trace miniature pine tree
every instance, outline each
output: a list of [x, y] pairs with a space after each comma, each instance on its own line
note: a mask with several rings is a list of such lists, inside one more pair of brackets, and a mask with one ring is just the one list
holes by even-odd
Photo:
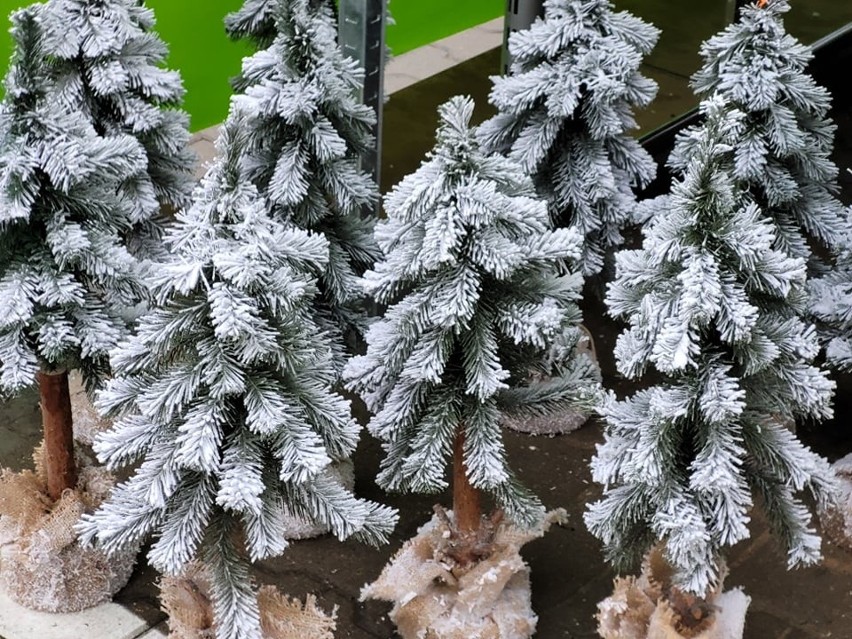
[[657, 91], [656, 83], [640, 74], [640, 64], [656, 43], [660, 31], [627, 12], [614, 12], [610, 0], [546, 0], [544, 19], [511, 36], [509, 46], [513, 62], [508, 76], [495, 78], [490, 100], [499, 113], [480, 127], [482, 141], [489, 150], [505, 151], [533, 176], [540, 193], [548, 198], [556, 226], [576, 228], [584, 238], [581, 262], [585, 276], [599, 275], [603, 268], [606, 251], [622, 243], [621, 229], [627, 224], [636, 201], [633, 188], [646, 186], [656, 176], [656, 165], [648, 153], [627, 132], [637, 126], [631, 111], [651, 103]]
[[94, 443], [99, 459], [112, 469], [142, 461], [134, 475], [116, 489], [102, 507], [78, 526], [84, 542], [96, 541], [108, 552], [120, 551], [155, 533], [148, 560], [161, 572], [177, 576], [190, 561], [198, 558], [209, 568], [218, 639], [260, 639], [259, 613], [247, 563], [282, 554], [287, 544], [282, 519], [288, 513], [328, 527], [341, 538], [353, 536], [372, 543], [382, 543], [396, 521], [394, 511], [354, 497], [325, 471], [333, 461], [348, 458], [356, 446], [360, 428], [351, 415], [349, 402], [330, 389], [336, 378], [328, 343], [312, 319], [311, 301], [316, 291], [315, 280], [328, 258], [328, 243], [320, 235], [289, 227], [269, 217], [263, 199], [242, 172], [246, 141], [244, 118], [235, 110], [219, 140], [220, 157], [204, 179], [189, 210], [180, 214], [166, 238], [174, 260], [161, 266], [152, 285], [156, 306], [139, 321], [137, 336], [123, 342], [112, 356], [114, 376], [97, 398], [100, 411], [115, 418], [115, 426]]
[[674, 182], [671, 193], [651, 202], [656, 214], [645, 230], [642, 250], [624, 251], [617, 256], [617, 279], [609, 288], [607, 300], [612, 315], [629, 321], [630, 329], [619, 337], [615, 353], [620, 373], [635, 379], [652, 366], [666, 380], [623, 401], [611, 401], [605, 408], [606, 436], [592, 463], [593, 477], [605, 487], [603, 499], [590, 507], [585, 518], [591, 531], [605, 543], [608, 558], [621, 566], [634, 561], [660, 540], [679, 588], [703, 597], [717, 583], [722, 549], [747, 537], [754, 493], [759, 495], [772, 529], [786, 545], [790, 567], [819, 560], [820, 542], [811, 525], [811, 516], [798, 494], [807, 489], [819, 500], [831, 499], [834, 479], [827, 463], [800, 443], [783, 424], [783, 420], [830, 417], [833, 383], [811, 362], [819, 350], [815, 330], [798, 318], [806, 303], [804, 259], [789, 257], [775, 247], [774, 227], [748, 192], [735, 186], [736, 143], [749, 123], [749, 114], [727, 107], [718, 95], [703, 104], [704, 123], [682, 180]]
[[[733, 175], [742, 188], [748, 189], [763, 211], [775, 224], [776, 247], [788, 255], [807, 259], [813, 267], [821, 264], [812, 252], [815, 245], [839, 251], [838, 241], [845, 237], [844, 208], [836, 197], [838, 170], [831, 158], [835, 128], [829, 116], [831, 97], [805, 72], [813, 53], [786, 32], [782, 17], [790, 8], [787, 0], [768, 0], [743, 9], [740, 20], [706, 42], [701, 49], [705, 64], [693, 77], [692, 84], [701, 97], [716, 93], [746, 114], [738, 139]], [[695, 138], [686, 134], [680, 139], [669, 163], [681, 172], [690, 161]]]
[[126, 330], [118, 309], [138, 302], [144, 290], [137, 277], [138, 266], [120, 239], [132, 223], [132, 210], [116, 194], [119, 183], [145, 166], [140, 146], [128, 135], [101, 137], [82, 114], [67, 111], [51, 98], [40, 11], [35, 7], [12, 14], [15, 53], [5, 82], [6, 94], [0, 109], [0, 308], [0, 391], [7, 397], [39, 381], [44, 424], [49, 494], [54, 499], [76, 484], [67, 371], [79, 368], [91, 388], [108, 366], [108, 354]]
[[351, 359], [344, 373], [349, 389], [360, 393], [374, 415], [367, 428], [383, 442], [386, 454], [377, 480], [390, 491], [436, 493], [448, 486], [444, 477], [448, 457], [453, 457], [454, 521], [462, 540], [481, 528], [480, 491], [488, 491], [516, 524], [533, 524], [544, 512], [539, 500], [520, 485], [508, 465], [499, 422], [501, 411], [542, 410], [570, 405], [572, 400], [593, 395], [596, 383], [590, 361], [575, 360], [547, 382], [526, 386], [529, 370], [540, 370], [545, 351], [566, 329], [576, 334], [580, 315], [576, 303], [583, 280], [578, 274], [556, 275], [556, 263], [579, 257], [580, 236], [572, 229], [551, 230], [546, 203], [536, 198], [533, 184], [517, 163], [498, 155], [483, 153], [469, 124], [474, 102], [459, 96], [441, 107], [437, 143], [428, 160], [390, 192], [385, 201], [388, 220], [377, 223], [376, 238], [387, 256], [363, 276], [365, 288], [379, 304], [390, 304], [386, 314], [367, 332], [368, 354]]
[[163, 220], [158, 219], [162, 206], [175, 210], [187, 205], [194, 183], [195, 155], [189, 148], [189, 117], [178, 108], [184, 93], [180, 73], [162, 68], [167, 56], [167, 47], [154, 31], [154, 13], [138, 0], [50, 0], [43, 5], [45, 32], [45, 51], [51, 58], [56, 97], [68, 110], [84, 113], [100, 135], [131, 134], [139, 140], [147, 157], [147, 166], [121, 184], [121, 192], [134, 207], [134, 220], [138, 232], [132, 235], [131, 249], [147, 257], [158, 252]]
[[336, 42], [336, 25], [331, 11], [325, 3], [314, 6], [311, 0], [296, 0], [279, 4], [276, 15], [278, 36], [271, 47], [245, 60], [242, 71], [250, 87], [236, 99], [249, 116], [251, 145], [246, 172], [268, 202], [272, 215], [306, 229], [323, 233], [330, 243], [328, 264], [319, 281], [320, 293], [316, 308], [323, 328], [335, 336], [332, 342], [343, 345], [345, 335], [361, 332], [362, 312], [357, 277], [373, 264], [379, 255], [372, 237], [372, 222], [361, 214], [377, 200], [377, 188], [371, 177], [359, 167], [359, 156], [371, 147], [375, 113], [355, 98], [363, 73], [354, 61], [344, 56]]
[[843, 248], [836, 257], [836, 264], [833, 268], [818, 279], [812, 280], [811, 285], [812, 296], [811, 309], [823, 328], [823, 335], [827, 340], [825, 352], [828, 363], [839, 370], [848, 371], [852, 370], [852, 209], [847, 210], [846, 233], [840, 244]]

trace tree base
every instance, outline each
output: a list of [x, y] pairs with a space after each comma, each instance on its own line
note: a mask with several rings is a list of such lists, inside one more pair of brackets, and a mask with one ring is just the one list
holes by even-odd
[[0, 579], [11, 599], [23, 606], [37, 611], [71, 613], [93, 607], [107, 601], [126, 584], [132, 573], [137, 553], [136, 549], [110, 556], [98, 549], [80, 547], [74, 528], [81, 514], [92, 512], [105, 500], [114, 484], [114, 478], [105, 470], [94, 466], [80, 454], [77, 458], [79, 475], [77, 488], [66, 490], [58, 501], [54, 502], [47, 496], [47, 484], [42, 457], [42, 450], [40, 446], [34, 453], [35, 471], [14, 472], [4, 469], [0, 475]]
[[839, 495], [837, 504], [829, 508], [820, 508], [819, 514], [825, 536], [837, 545], [852, 553], [852, 453], [834, 463], [833, 467], [838, 477]]
[[672, 588], [669, 580], [670, 570], [657, 548], [646, 557], [640, 576], [615, 579], [614, 593], [598, 605], [598, 634], [603, 639], [742, 639], [744, 631], [746, 614], [751, 599], [739, 588], [726, 592], [713, 592], [705, 599], [683, 593]]
[[[198, 564], [191, 564], [181, 577], [164, 577], [160, 584], [162, 609], [169, 617], [168, 623], [170, 630], [169, 639], [215, 639], [215, 632], [212, 607], [210, 599], [210, 585], [203, 567]], [[258, 595], [263, 639], [333, 639], [336, 626], [336, 607], [329, 616], [317, 607], [315, 596], [308, 595], [304, 604], [298, 600], [289, 598], [272, 586], [267, 585], [260, 588]]]
[[491, 555], [478, 562], [464, 566], [456, 565], [446, 552], [447, 540], [451, 533], [442, 518], [437, 514], [395, 555], [377, 580], [362, 590], [361, 600], [371, 599], [391, 602], [393, 607], [389, 615], [402, 639], [472, 639], [527, 639], [533, 635], [538, 619], [531, 607], [529, 568], [520, 555], [521, 546], [544, 535], [552, 524], [561, 522], [566, 514], [561, 509], [548, 514], [544, 522], [533, 530], [522, 530], [507, 524], [501, 525], [494, 535]]
[[[588, 422], [592, 415], [591, 411], [571, 409], [548, 414], [531, 417], [514, 417], [503, 416], [501, 420], [502, 425], [514, 431], [535, 436], [553, 436], [567, 434], [578, 430]], [[576, 356], [581, 357], [586, 357], [597, 367], [598, 361], [593, 335], [581, 324], [580, 329], [582, 336], [576, 347]]]

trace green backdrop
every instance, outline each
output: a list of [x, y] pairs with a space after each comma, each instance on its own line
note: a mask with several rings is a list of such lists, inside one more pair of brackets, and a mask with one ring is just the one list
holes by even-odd
[[[170, 47], [170, 66], [182, 72], [187, 91], [186, 106], [192, 117], [192, 128], [198, 130], [220, 122], [226, 114], [230, 92], [228, 79], [239, 70], [241, 57], [251, 50], [247, 46], [228, 41], [221, 22], [225, 14], [239, 7], [243, 0], [147, 0], [147, 4], [156, 12], [158, 23], [157, 30]], [[394, 54], [400, 54], [499, 16], [503, 10], [504, 0], [392, 0], [390, 5], [396, 24], [388, 29], [388, 42]], [[10, 52], [7, 15], [16, 8], [30, 4], [25, 0], [0, 0], [0, 14], [4, 22], [0, 36], [0, 57], [4, 74]]]

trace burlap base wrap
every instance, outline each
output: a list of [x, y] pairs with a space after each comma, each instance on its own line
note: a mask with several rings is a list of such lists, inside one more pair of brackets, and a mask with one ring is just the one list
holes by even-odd
[[77, 612], [110, 600], [129, 580], [137, 554], [136, 549], [111, 557], [99, 550], [80, 547], [73, 527], [83, 512], [92, 512], [107, 496], [115, 481], [108, 471], [95, 467], [82, 455], [77, 456], [79, 480], [77, 490], [67, 490], [57, 502], [53, 503], [47, 495], [41, 447], [34, 452], [35, 471], [13, 472], [7, 469], [0, 472], [0, 581], [12, 599], [24, 607], [47, 612]]
[[563, 521], [565, 514], [562, 509], [549, 514], [540, 527], [530, 530], [522, 530], [506, 524], [500, 526], [493, 543], [494, 552], [487, 558], [463, 570], [452, 564], [440, 552], [449, 531], [437, 516], [419, 530], [416, 536], [407, 542], [384, 569], [378, 580], [362, 589], [361, 600], [371, 599], [387, 601], [394, 605], [389, 615], [402, 639], [526, 639], [534, 634], [537, 618], [531, 607], [529, 569], [519, 552], [523, 545], [544, 535], [552, 524]]
[[[204, 570], [199, 564], [192, 564], [180, 578], [164, 577], [160, 582], [162, 610], [169, 616], [170, 639], [215, 639], [215, 629], [212, 607], [209, 597], [210, 585]], [[308, 595], [304, 604], [298, 600], [289, 598], [274, 587], [268, 585], [259, 588], [258, 597], [262, 629], [264, 639], [333, 639], [336, 626], [336, 608], [329, 616], [317, 607], [315, 596]]]
[[705, 599], [678, 593], [672, 594], [668, 578], [670, 571], [658, 550], [654, 550], [646, 557], [640, 577], [616, 578], [613, 594], [598, 605], [598, 633], [602, 639], [742, 639], [745, 623], [745, 617], [751, 599], [739, 589], [723, 592], [713, 592]]

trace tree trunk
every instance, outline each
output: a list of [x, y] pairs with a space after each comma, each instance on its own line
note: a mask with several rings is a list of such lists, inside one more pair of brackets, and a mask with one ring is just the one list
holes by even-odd
[[455, 521], [458, 532], [463, 536], [472, 536], [481, 528], [481, 498], [480, 491], [471, 485], [467, 476], [463, 452], [465, 439], [464, 428], [460, 427], [456, 436], [454, 444], [453, 487], [453, 508]]
[[67, 372], [51, 373], [40, 371], [37, 376], [39, 386], [44, 436], [44, 455], [48, 486], [48, 494], [55, 501], [59, 499], [65, 489], [76, 487], [77, 475], [74, 457], [73, 428], [72, 413]]

